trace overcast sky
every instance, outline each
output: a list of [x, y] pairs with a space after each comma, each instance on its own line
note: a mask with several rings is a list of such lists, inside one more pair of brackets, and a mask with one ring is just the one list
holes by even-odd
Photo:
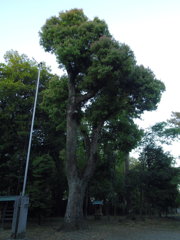
[[[150, 68], [155, 73], [156, 77], [165, 83], [166, 87], [166, 91], [163, 95], [157, 111], [145, 113], [142, 117], [141, 126], [146, 127], [160, 121], [169, 119], [172, 111], [176, 111], [180, 112], [180, 57], [180, 0], [0, 0], [0, 62], [3, 62], [3, 57], [6, 51], [13, 49], [16, 50], [21, 54], [26, 54], [29, 58], [33, 58], [39, 62], [44, 60], [52, 69], [53, 73], [61, 74], [54, 56], [45, 52], [39, 44], [39, 37], [38, 32], [45, 23], [46, 19], [56, 15], [60, 12], [74, 8], [82, 8], [87, 16], [91, 19], [97, 16], [101, 19], [104, 19], [108, 25], [111, 33], [116, 40], [127, 43], [134, 52], [138, 64], [142, 64]], [[169, 148], [175, 157], [179, 155], [180, 143], [175, 143]]]

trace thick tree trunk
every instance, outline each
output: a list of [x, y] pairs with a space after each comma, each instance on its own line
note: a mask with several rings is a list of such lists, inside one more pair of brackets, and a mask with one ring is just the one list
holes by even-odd
[[78, 134], [77, 136], [78, 124], [77, 118], [78, 110], [78, 106], [79, 102], [77, 100], [75, 85], [74, 78], [75, 80], [75, 76], [69, 74], [68, 90], [69, 90], [68, 102], [67, 111], [67, 125], [66, 148], [66, 173], [68, 182], [69, 192], [68, 201], [65, 215], [64, 226], [67, 230], [78, 229], [84, 226], [83, 206], [85, 194], [88, 183], [90, 179], [93, 174], [95, 168], [97, 156], [97, 146], [99, 134], [102, 126], [103, 122], [99, 123], [96, 127], [93, 128], [91, 138], [87, 136], [88, 139], [87, 144], [88, 145], [87, 154], [88, 158], [84, 172], [79, 175], [76, 156], [77, 140]]
[[[93, 132], [93, 134], [90, 146], [89, 157], [87, 161], [87, 163], [83, 173], [82, 173], [80, 178], [79, 176], [76, 163], [75, 156], [72, 159], [73, 155], [68, 153], [67, 152], [68, 159], [67, 157], [66, 167], [68, 183], [69, 191], [68, 200], [65, 217], [65, 225], [64, 225], [67, 230], [70, 230], [82, 228], [86, 227], [86, 224], [84, 220], [83, 209], [83, 205], [86, 191], [88, 183], [94, 172], [96, 164], [97, 156], [96, 157], [97, 149], [97, 145], [100, 129], [100, 124]], [[71, 148], [71, 145], [67, 145], [67, 149]]]
[[66, 146], [66, 158], [67, 156], [66, 163], [66, 172], [68, 180], [77, 174], [76, 163], [76, 156], [77, 136], [77, 129], [76, 110], [76, 103], [75, 90], [75, 86], [73, 82], [73, 76], [69, 76], [69, 85], [68, 83], [69, 89], [68, 103], [67, 110], [67, 127]]
[[83, 206], [86, 188], [87, 187], [87, 183], [84, 180], [77, 178], [73, 179], [72, 178], [70, 182], [69, 180], [69, 191], [68, 200], [65, 217], [65, 228], [69, 230], [79, 229], [85, 226], [83, 210]]
[[78, 126], [76, 116], [77, 118], [77, 107], [75, 87], [74, 79], [74, 75], [69, 75], [69, 85], [68, 83], [69, 91], [68, 101], [67, 114], [67, 125], [66, 148], [66, 157], [67, 155], [66, 164], [66, 173], [68, 182], [69, 192], [64, 222], [64, 229], [71, 230], [78, 229], [82, 226], [83, 220], [83, 205], [86, 187], [87, 187], [86, 181], [78, 176], [78, 172], [76, 160], [77, 135], [77, 130]]

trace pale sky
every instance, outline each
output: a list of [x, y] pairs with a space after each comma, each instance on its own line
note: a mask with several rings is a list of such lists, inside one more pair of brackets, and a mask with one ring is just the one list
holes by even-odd
[[[0, 0], [0, 29], [1, 33], [0, 42], [0, 62], [4, 62], [3, 57], [6, 51], [13, 49], [18, 51], [21, 54], [26, 54], [29, 58], [33, 58], [39, 62], [44, 61], [51, 67], [53, 73], [61, 74], [54, 56], [45, 52], [39, 44], [39, 37], [38, 32], [45, 23], [46, 19], [58, 14], [59, 12], [75, 8], [82, 8], [87, 16], [91, 19], [96, 16], [105, 20], [109, 27], [111, 33], [116, 40], [128, 44], [134, 52], [138, 64], [142, 64], [150, 69], [155, 73], [156, 77], [165, 83], [166, 87], [166, 91], [163, 95], [157, 111], [145, 113], [142, 117], [142, 121], [137, 122], [143, 127], [147, 127], [157, 122], [169, 119], [172, 111], [176, 111], [180, 112], [180, 66], [180, 1], [178, 0]], [[175, 143], [168, 149], [175, 156], [179, 156], [180, 143]]]

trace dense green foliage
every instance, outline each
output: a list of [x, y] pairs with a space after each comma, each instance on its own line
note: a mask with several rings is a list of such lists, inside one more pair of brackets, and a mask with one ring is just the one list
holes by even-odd
[[[5, 56], [6, 63], [0, 65], [0, 143], [0, 195], [17, 195], [21, 193], [27, 151], [34, 98], [36, 85], [38, 66], [37, 62], [29, 59], [24, 55], [20, 55], [14, 51], [9, 51]], [[40, 84], [37, 108], [33, 135], [32, 148], [30, 162], [30, 166], [28, 178], [28, 191], [30, 195], [31, 203], [31, 208], [34, 209], [38, 207], [40, 211], [43, 209], [48, 212], [52, 207], [48, 202], [54, 200], [58, 194], [59, 195], [58, 200], [62, 197], [65, 185], [59, 186], [59, 181], [64, 182], [63, 177], [63, 171], [62, 166], [59, 162], [59, 151], [64, 148], [64, 132], [58, 140], [55, 133], [60, 131], [56, 129], [55, 124], [51, 121], [45, 111], [40, 108], [40, 104], [42, 101], [42, 92], [47, 86], [50, 80], [54, 79], [58, 79], [58, 77], [51, 74], [45, 64], [42, 65]], [[52, 168], [56, 168], [53, 171], [53, 185], [52, 183]], [[57, 176], [61, 173], [62, 177], [60, 181]]]
[[[18, 191], [20, 191], [20, 178], [23, 173], [23, 161], [25, 158], [25, 153], [24, 149], [27, 142], [28, 138], [29, 125], [31, 120], [30, 116], [30, 112], [32, 108], [33, 94], [34, 87], [36, 79], [37, 71], [37, 67], [36, 63], [29, 60], [24, 56], [19, 56], [17, 52], [8, 52], [5, 57], [6, 64], [1, 64], [0, 85], [0, 121], [1, 129], [0, 142], [0, 146], [1, 172], [6, 173], [0, 176], [3, 178], [1, 182], [6, 183], [2, 186], [1, 192], [5, 191], [9, 191], [9, 193], [14, 194]], [[9, 176], [8, 172], [11, 173], [11, 177]]]
[[31, 198], [31, 213], [34, 215], [38, 216], [39, 218], [43, 215], [48, 214], [52, 214], [52, 213], [54, 202], [53, 203], [54, 198], [53, 194], [55, 190], [51, 187], [55, 185], [56, 176], [55, 165], [55, 164], [54, 160], [47, 154], [45, 155], [39, 156], [34, 159], [32, 163], [32, 170], [31, 185], [29, 185], [29, 187], [28, 191]]
[[137, 163], [129, 172], [127, 180], [127, 194], [129, 194], [128, 201], [128, 209], [134, 213], [147, 214], [151, 215], [158, 212], [161, 216], [162, 213], [166, 214], [174, 208], [178, 207], [178, 203], [177, 200], [179, 196], [178, 185], [179, 183], [180, 169], [173, 167], [173, 163], [174, 159], [170, 154], [163, 151], [163, 149], [152, 144], [148, 144], [144, 149], [140, 155], [139, 161]]
[[75, 90], [78, 114], [78, 118], [84, 116], [92, 123], [100, 121], [99, 118], [106, 120], [111, 116], [125, 109], [128, 113], [133, 115], [142, 113], [145, 110], [154, 110], [160, 99], [161, 94], [164, 89], [163, 83], [157, 80], [151, 70], [137, 65], [133, 52], [127, 45], [119, 43], [112, 38], [104, 21], [100, 20], [96, 18], [92, 21], [88, 19], [81, 10], [74, 9], [69, 11], [60, 13], [58, 17], [53, 17], [47, 20], [40, 33], [41, 39], [40, 43], [46, 51], [50, 51], [56, 55], [58, 61], [61, 65], [61, 67], [65, 68], [68, 74], [68, 79], [72, 78], [76, 86]]

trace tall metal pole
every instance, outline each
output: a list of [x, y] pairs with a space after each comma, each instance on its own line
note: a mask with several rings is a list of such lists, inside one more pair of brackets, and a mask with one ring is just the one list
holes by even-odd
[[27, 153], [26, 164], [24, 178], [22, 193], [21, 195], [24, 196], [25, 194], [27, 179], [28, 169], [29, 165], [29, 161], [31, 148], [32, 138], [34, 123], [35, 114], [36, 110], [37, 99], [39, 86], [40, 76], [41, 69], [42, 65], [42, 64], [41, 62], [38, 66], [38, 75], [36, 89], [34, 104], [32, 119], [31, 126], [30, 134], [29, 138], [28, 151]]

